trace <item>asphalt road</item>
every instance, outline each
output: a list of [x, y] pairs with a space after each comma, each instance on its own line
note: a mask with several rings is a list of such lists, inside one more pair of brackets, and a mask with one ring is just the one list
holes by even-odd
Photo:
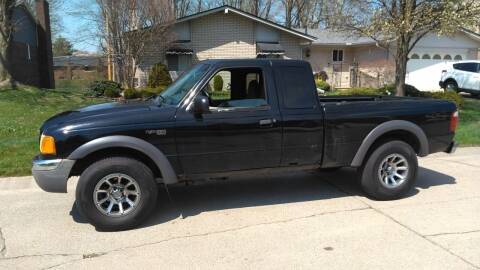
[[0, 269], [260, 269], [480, 269], [480, 148], [460, 148], [455, 155], [438, 154], [420, 160], [421, 168], [416, 188], [404, 199], [386, 202], [373, 201], [364, 197], [355, 182], [353, 171], [346, 169], [333, 173], [299, 173], [273, 176], [259, 175], [254, 178], [205, 183], [191, 186], [170, 188], [170, 199], [162, 189], [156, 212], [142, 228], [123, 232], [98, 232], [80, 216], [74, 206], [74, 181], [70, 182], [68, 194], [53, 194], [41, 192], [30, 177], [0, 179]]

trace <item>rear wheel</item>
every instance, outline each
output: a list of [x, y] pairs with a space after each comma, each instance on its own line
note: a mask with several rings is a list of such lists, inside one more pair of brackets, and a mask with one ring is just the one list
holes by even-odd
[[360, 169], [361, 185], [364, 191], [372, 198], [382, 200], [390, 200], [399, 198], [410, 190], [413, 186], [415, 182], [418, 168], [418, 163], [415, 151], [406, 143], [402, 141], [391, 141], [381, 145], [372, 152], [368, 159]]
[[123, 230], [135, 227], [147, 218], [149, 213], [153, 210], [156, 204], [158, 191], [153, 174], [149, 167], [137, 160], [126, 157], [113, 157], [98, 161], [90, 165], [82, 174], [78, 183], [76, 191], [76, 204], [78, 209], [87, 219], [92, 224], [99, 229], [104, 230]]
[[451, 81], [447, 81], [445, 84], [444, 90], [447, 91], [459, 92], [458, 91], [458, 87], [457, 82], [449, 80]]

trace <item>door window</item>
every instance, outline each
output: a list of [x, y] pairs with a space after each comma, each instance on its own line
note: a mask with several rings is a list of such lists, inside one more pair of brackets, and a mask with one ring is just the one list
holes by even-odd
[[461, 70], [461, 71], [474, 72], [478, 72], [478, 64], [476, 63], [456, 63], [458, 64], [453, 64], [454, 69]]
[[210, 109], [213, 111], [217, 111], [228, 108], [228, 109], [241, 108], [256, 108], [268, 106], [262, 70], [259, 68], [234, 68], [230, 69], [224, 69], [216, 73], [209, 82], [204, 89], [203, 94], [208, 96], [210, 103]]

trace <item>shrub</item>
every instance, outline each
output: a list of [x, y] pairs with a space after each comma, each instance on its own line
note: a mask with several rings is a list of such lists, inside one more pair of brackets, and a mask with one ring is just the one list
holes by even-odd
[[425, 92], [427, 96], [437, 99], [447, 100], [455, 103], [457, 107], [458, 108], [462, 108], [464, 104], [464, 100], [462, 96], [459, 94], [455, 92], [451, 91], [446, 91], [448, 92]]
[[327, 81], [328, 80], [328, 76], [326, 72], [325, 71], [321, 71], [315, 75], [316, 79], [324, 81]]
[[160, 64], [155, 64], [149, 74], [147, 86], [151, 88], [154, 88], [162, 86], [167, 86], [171, 84], [172, 82], [166, 66], [162, 64], [158, 63]]
[[130, 88], [125, 90], [124, 89], [123, 95], [125, 99], [135, 99], [140, 97], [140, 95], [141, 97], [140, 92], [139, 92], [135, 89]]
[[111, 98], [115, 98], [120, 96], [120, 89], [108, 88], [104, 91], [104, 96], [107, 97]]
[[328, 92], [333, 89], [332, 88], [326, 81], [322, 80], [316, 80], [315, 83], [317, 86], [317, 88], [319, 88], [327, 92]]
[[161, 87], [151, 88], [148, 87], [140, 89], [140, 96], [144, 99], [146, 99], [152, 97], [161, 93], [166, 89], [166, 86], [159, 86]]
[[105, 80], [106, 81], [95, 81], [91, 83], [87, 90], [87, 95], [90, 96], [96, 97], [107, 96], [106, 91], [108, 90], [109, 95], [114, 95], [118, 96], [121, 90], [121, 85], [118, 83], [113, 81], [109, 81]]
[[220, 75], [216, 75], [214, 78], [213, 87], [214, 87], [214, 91], [217, 91], [218, 92], [223, 90], [223, 83], [224, 85], [223, 79]]
[[336, 94], [342, 95], [357, 96], [368, 95], [366, 96], [384, 95], [388, 95], [388, 94], [383, 88], [379, 88], [359, 87], [354, 87], [356, 88], [352, 88], [345, 90], [340, 91]]

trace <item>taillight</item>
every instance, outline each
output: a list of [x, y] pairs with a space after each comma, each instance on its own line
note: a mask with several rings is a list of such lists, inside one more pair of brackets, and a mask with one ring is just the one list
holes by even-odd
[[450, 132], [455, 132], [456, 129], [458, 124], [459, 118], [459, 116], [458, 111], [454, 111], [456, 112], [452, 113], [450, 121]]

